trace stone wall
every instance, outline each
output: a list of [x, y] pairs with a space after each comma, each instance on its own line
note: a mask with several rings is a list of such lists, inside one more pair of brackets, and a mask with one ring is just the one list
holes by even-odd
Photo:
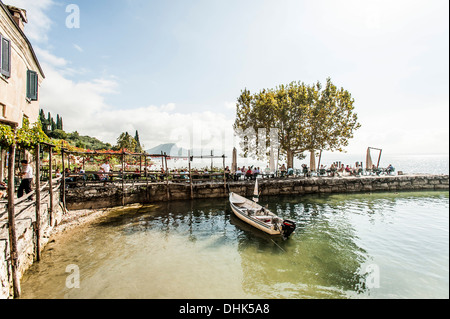
[[[16, 219], [16, 228], [18, 259], [18, 267], [19, 279], [25, 272], [34, 262], [36, 253], [35, 215], [35, 205], [33, 201], [28, 201], [15, 207]], [[5, 299], [12, 298], [13, 295], [10, 257], [9, 236], [7, 214], [5, 203], [0, 202], [0, 299]], [[59, 191], [54, 194], [54, 204], [52, 218], [52, 224], [50, 224], [50, 215], [49, 210], [50, 204], [50, 200], [48, 192], [43, 193], [41, 199], [41, 249], [43, 249], [50, 238], [51, 230], [61, 221], [63, 212], [60, 206]]]
[[[259, 180], [259, 189], [262, 196], [325, 193], [340, 193], [363, 192], [419, 190], [449, 190], [449, 175], [405, 175], [403, 176], [372, 176], [332, 178], [326, 177], [267, 179]], [[121, 185], [110, 185], [93, 188], [88, 187], [69, 189], [66, 194], [66, 202], [69, 210], [108, 208], [122, 205], [122, 190]], [[185, 200], [191, 198], [191, 192], [189, 183], [183, 184], [172, 184], [154, 183], [148, 185], [144, 184], [126, 185], [123, 198], [125, 204], [144, 203], [172, 200]], [[212, 198], [224, 198], [228, 196], [228, 191], [223, 182], [210, 182], [193, 184], [193, 199]], [[252, 196], [254, 189], [254, 181], [240, 181], [227, 183], [230, 191], [246, 196]]]

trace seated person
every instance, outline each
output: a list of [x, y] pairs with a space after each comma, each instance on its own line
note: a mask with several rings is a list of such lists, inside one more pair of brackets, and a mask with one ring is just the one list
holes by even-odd
[[288, 168], [287, 172], [287, 176], [293, 176], [294, 174], [294, 169], [292, 168]]
[[226, 166], [225, 170], [224, 171], [225, 176], [226, 180], [229, 180], [230, 178], [231, 170], [230, 172], [229, 166]]
[[286, 170], [287, 172], [285, 165], [283, 164], [280, 169], [281, 175], [281, 177], [284, 177], [286, 174]]
[[270, 170], [269, 166], [267, 166], [264, 171], [265, 175], [268, 176], [271, 174], [271, 168]]
[[258, 175], [260, 174], [260, 170], [258, 166], [257, 168], [255, 168], [252, 172], [253, 176], [253, 180], [254, 179], [256, 180]]
[[352, 171], [352, 170], [349, 166], [348, 164], [345, 168], [345, 172], [349, 175], [351, 175]]
[[395, 169], [390, 163], [386, 170], [388, 174], [390, 174], [394, 172], [395, 170]]
[[99, 180], [104, 182], [108, 180], [108, 176], [105, 174], [103, 173], [105, 173], [104, 168], [100, 168]]
[[324, 165], [321, 165], [319, 171], [319, 175], [322, 176], [326, 174], [326, 170]]
[[252, 179], [253, 173], [251, 169], [252, 168], [248, 168], [248, 170], [247, 170], [245, 175], [245, 179]]
[[164, 168], [161, 168], [160, 174], [159, 177], [161, 181], [163, 181], [166, 175], [165, 176], [165, 172]]
[[306, 164], [302, 164], [302, 171], [304, 175], [304, 177], [306, 177], [308, 173], [308, 168]]
[[237, 181], [239, 180], [243, 173], [242, 172], [240, 168], [237, 168], [237, 169], [234, 176], [234, 180]]

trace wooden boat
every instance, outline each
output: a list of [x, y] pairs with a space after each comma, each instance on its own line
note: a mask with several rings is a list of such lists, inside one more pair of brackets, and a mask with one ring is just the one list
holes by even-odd
[[230, 205], [234, 214], [241, 220], [262, 231], [270, 235], [280, 235], [286, 239], [295, 231], [296, 227], [295, 221], [287, 220], [283, 220], [266, 208], [258, 204], [259, 199], [258, 188], [258, 184], [256, 181], [255, 192], [253, 197], [253, 201], [239, 195], [231, 192], [229, 196]]

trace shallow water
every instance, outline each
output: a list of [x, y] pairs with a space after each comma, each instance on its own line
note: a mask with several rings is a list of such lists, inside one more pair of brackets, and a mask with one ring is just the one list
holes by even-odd
[[449, 298], [449, 192], [407, 192], [318, 196], [262, 197], [261, 202], [282, 217], [298, 221], [298, 230], [286, 241], [271, 237], [249, 227], [233, 216], [226, 200], [184, 201], [118, 209], [90, 225], [68, 232], [46, 247], [40, 263], [33, 265], [22, 280], [22, 298], [121, 298], [186, 299], [285, 298]]

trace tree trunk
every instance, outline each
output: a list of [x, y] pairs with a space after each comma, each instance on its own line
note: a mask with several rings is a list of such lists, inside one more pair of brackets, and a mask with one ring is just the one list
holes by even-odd
[[287, 168], [294, 168], [294, 152], [292, 150], [288, 149], [287, 152]]
[[316, 168], [315, 154], [315, 150], [310, 150], [310, 170], [312, 171], [316, 171], [317, 167]]

